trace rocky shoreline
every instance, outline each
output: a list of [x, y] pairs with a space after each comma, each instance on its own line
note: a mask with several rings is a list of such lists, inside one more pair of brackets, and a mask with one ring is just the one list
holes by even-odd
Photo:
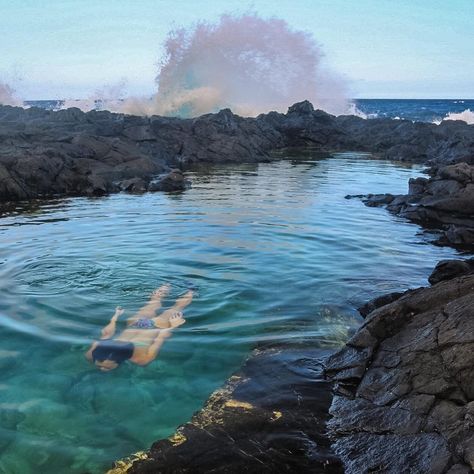
[[474, 464], [474, 271], [472, 262], [448, 261], [439, 264], [429, 279], [436, 283], [431, 287], [408, 291], [401, 295], [395, 295], [392, 302], [375, 304], [361, 327], [344, 348], [326, 361], [326, 375], [335, 382], [335, 393], [330, 410], [331, 418], [328, 427], [335, 451], [342, 459], [347, 473], [379, 472], [402, 473], [422, 472], [459, 474], [473, 472]]
[[173, 169], [184, 170], [197, 163], [254, 162], [269, 160], [270, 152], [283, 147], [309, 145], [322, 152], [343, 151], [363, 151], [372, 153], [382, 159], [450, 164], [460, 162], [474, 163], [474, 128], [463, 122], [444, 122], [439, 125], [402, 120], [380, 119], [365, 120], [354, 116], [333, 116], [319, 110], [315, 111], [309, 102], [305, 101], [289, 107], [287, 114], [272, 112], [253, 118], [241, 118], [227, 109], [193, 119], [170, 118], [157, 116], [141, 117], [94, 111], [85, 113], [75, 108], [54, 112], [36, 108], [25, 109], [0, 105], [0, 202], [62, 196], [94, 196], [123, 191], [140, 192], [160, 190], [170, 191], [185, 189], [184, 179], [167, 179], [168, 183], [163, 185], [163, 177]]

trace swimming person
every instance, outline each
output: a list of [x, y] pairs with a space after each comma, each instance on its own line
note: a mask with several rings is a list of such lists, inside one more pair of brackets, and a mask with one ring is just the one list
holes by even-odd
[[125, 311], [118, 306], [108, 325], [101, 330], [101, 337], [99, 341], [94, 341], [85, 355], [88, 360], [103, 371], [113, 370], [126, 360], [138, 365], [145, 366], [155, 359], [166, 339], [171, 336], [172, 330], [185, 323], [182, 310], [191, 303], [194, 295], [192, 290], [187, 291], [184, 295], [177, 299], [174, 305], [157, 316], [156, 312], [161, 306], [161, 299], [169, 293], [170, 285], [166, 283], [153, 292], [149, 302], [127, 321], [127, 326], [118, 337], [113, 337], [116, 331], [116, 323], [118, 319]]

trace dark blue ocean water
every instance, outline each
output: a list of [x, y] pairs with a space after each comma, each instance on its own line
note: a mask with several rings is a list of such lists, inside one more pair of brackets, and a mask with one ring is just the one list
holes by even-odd
[[[437, 123], [449, 118], [454, 119], [461, 119], [474, 124], [474, 99], [360, 99], [355, 99], [348, 112], [349, 113], [355, 113], [366, 118], [376, 118], [383, 117], [387, 118], [406, 119], [414, 121], [431, 122]], [[41, 107], [50, 110], [56, 110], [65, 107], [65, 101], [61, 100], [43, 100], [41, 101], [25, 101], [25, 105]], [[97, 101], [97, 108], [103, 108], [102, 104]], [[68, 101], [68, 105], [74, 105], [73, 101]]]
[[455, 119], [463, 119], [473, 124], [474, 114], [474, 99], [425, 99], [421, 100], [417, 99], [355, 99], [356, 109], [368, 118], [387, 118], [406, 119], [414, 121], [428, 122], [432, 122], [436, 123], [448, 118]]

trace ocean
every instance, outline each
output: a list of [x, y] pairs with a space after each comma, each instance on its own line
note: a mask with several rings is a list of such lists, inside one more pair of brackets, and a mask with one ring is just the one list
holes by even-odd
[[357, 99], [354, 101], [355, 107], [353, 112], [365, 118], [381, 118], [404, 119], [415, 121], [437, 123], [447, 119], [455, 119], [464, 120], [471, 124], [474, 123], [474, 99], [367, 99]]

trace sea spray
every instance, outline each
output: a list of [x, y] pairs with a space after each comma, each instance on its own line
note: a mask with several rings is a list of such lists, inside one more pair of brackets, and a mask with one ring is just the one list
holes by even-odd
[[170, 32], [165, 43], [165, 53], [157, 78], [158, 91], [151, 99], [128, 98], [121, 107], [120, 111], [143, 115], [159, 114], [192, 117], [229, 107], [236, 113], [247, 116], [253, 116], [273, 110], [283, 112], [293, 103], [306, 99], [310, 100], [314, 106], [332, 113], [342, 113], [348, 110], [345, 80], [325, 68], [322, 50], [309, 33], [294, 30], [283, 20], [274, 18], [264, 19], [253, 13], [238, 16], [222, 15], [217, 23], [200, 22], [189, 28], [181, 28]]
[[7, 84], [0, 81], [0, 105], [21, 105], [21, 101], [15, 96], [15, 91]]
[[120, 112], [122, 111], [127, 83], [127, 81], [123, 78], [117, 82], [106, 85], [97, 89], [85, 99], [65, 99], [62, 103], [61, 108], [64, 109], [76, 107], [86, 112], [93, 110], [108, 110]]

